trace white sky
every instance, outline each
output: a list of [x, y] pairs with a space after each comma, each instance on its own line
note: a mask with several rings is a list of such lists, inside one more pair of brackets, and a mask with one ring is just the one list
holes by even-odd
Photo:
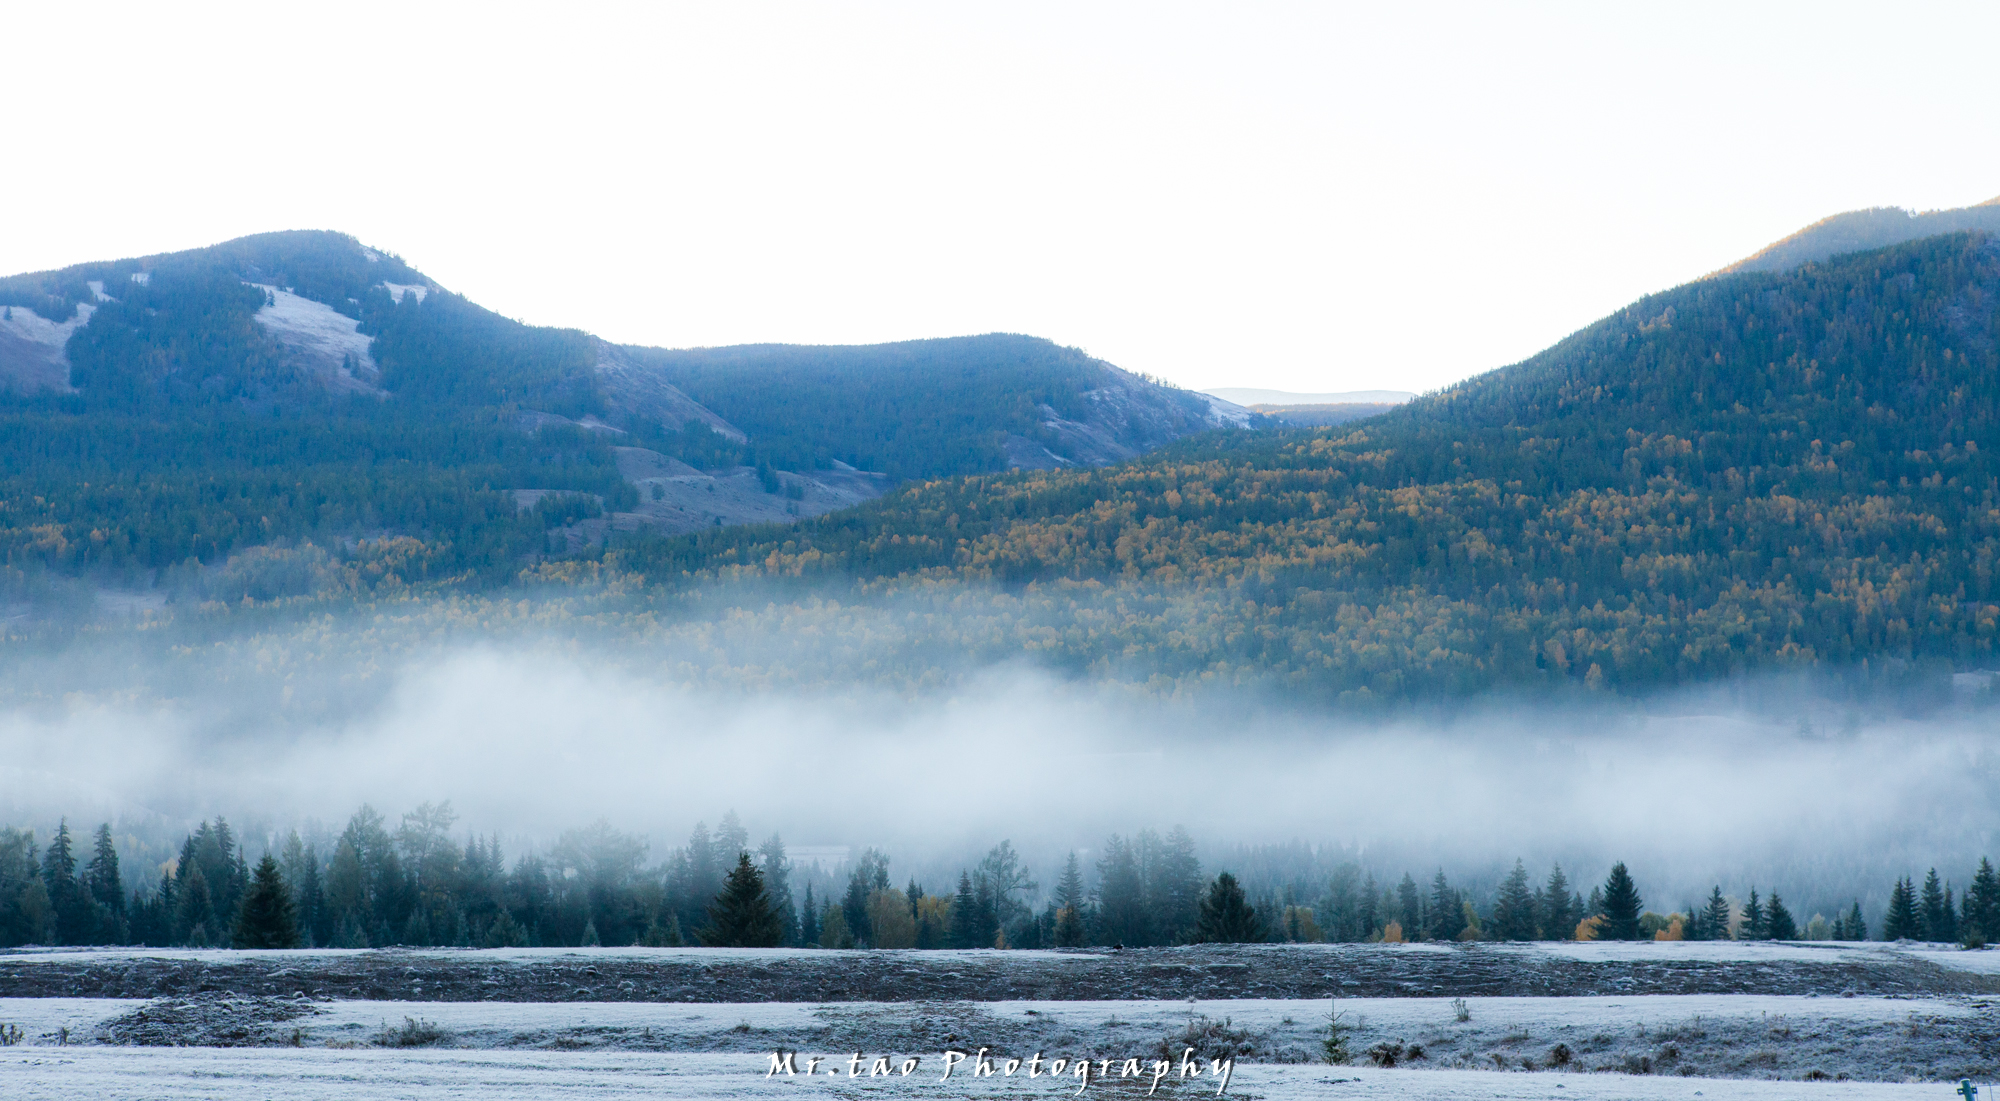
[[864, 342], [1002, 330], [1036, 333], [1189, 386], [1262, 386], [1303, 391], [1435, 387], [1521, 358], [1640, 295], [1700, 276], [1824, 215], [1871, 205], [1958, 207], [2000, 195], [2000, 5], [1673, 4], [1005, 4], [282, 5], [20, 5], [1, 18], [0, 272], [203, 245], [264, 229], [333, 227], [399, 253], [440, 282], [506, 314], [637, 343]]

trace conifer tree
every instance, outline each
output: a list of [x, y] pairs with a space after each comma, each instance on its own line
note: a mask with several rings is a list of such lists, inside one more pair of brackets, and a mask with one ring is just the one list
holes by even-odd
[[1922, 888], [1920, 909], [1923, 931], [1923, 938], [1932, 941], [1950, 941], [1956, 938], [1939, 935], [1944, 931], [1949, 907], [1942, 883], [1935, 867], [1931, 867]]
[[1701, 922], [1707, 938], [1718, 940], [1730, 939], [1730, 905], [1721, 892], [1718, 884], [1713, 887], [1712, 892], [1702, 912]]
[[105, 823], [99, 826], [94, 837], [94, 854], [85, 871], [85, 878], [92, 898], [113, 915], [124, 915], [125, 899], [117, 854], [109, 825]]
[[1056, 947], [1083, 947], [1087, 938], [1085, 924], [1076, 909], [1067, 906], [1057, 908], [1054, 926], [1053, 937]]
[[1917, 907], [1917, 898], [1912, 882], [1908, 877], [1900, 877], [1896, 882], [1884, 920], [1883, 939], [1889, 941], [1908, 939], [1920, 939], [1925, 935]]
[[868, 900], [875, 892], [889, 889], [888, 857], [878, 850], [871, 848], [864, 851], [851, 873], [846, 893], [840, 904], [847, 931], [857, 942], [866, 943], [870, 941], [867, 906]]
[[1857, 899], [1855, 900], [1846, 920], [1848, 940], [1855, 941], [1864, 941], [1868, 939], [1868, 930]]
[[1962, 899], [1963, 919], [1961, 933], [1975, 933], [1982, 939], [1989, 942], [2000, 941], [2000, 912], [2000, 875], [1987, 858], [1983, 857]]
[[67, 945], [88, 943], [93, 917], [90, 898], [78, 877], [73, 839], [63, 819], [44, 854], [42, 873], [43, 883], [54, 918], [55, 943]]
[[817, 947], [820, 937], [820, 925], [812, 887], [809, 883], [806, 890], [800, 923], [799, 943], [808, 947]]
[[1421, 938], [1424, 928], [1421, 896], [1417, 884], [1407, 871], [1397, 889], [1398, 903], [1398, 920], [1406, 939], [1415, 940]]
[[1183, 943], [1191, 937], [1198, 917], [1198, 907], [1202, 888], [1200, 863], [1195, 854], [1195, 845], [1189, 831], [1177, 824], [1168, 834], [1162, 847], [1157, 878], [1150, 892], [1158, 901], [1151, 924], [1158, 942], [1165, 944]]
[[1613, 867], [1603, 889], [1602, 900], [1602, 911], [1605, 921], [1599, 932], [1599, 940], [1640, 940], [1639, 918], [1643, 902], [1624, 863], [1618, 862]]
[[1430, 923], [1426, 932], [1431, 939], [1439, 941], [1453, 941], [1465, 927], [1463, 909], [1458, 892], [1450, 887], [1444, 872], [1440, 869], [1434, 877], [1429, 900]]
[[1538, 915], [1544, 939], [1565, 940], [1570, 938], [1581, 916], [1571, 913], [1571, 887], [1560, 865], [1555, 864], [1543, 889], [1542, 913]]
[[1537, 922], [1533, 895], [1524, 863], [1517, 858], [1516, 865], [1501, 885], [1493, 910], [1493, 932], [1499, 939], [1511, 941], [1529, 941], [1535, 939]]
[[1381, 923], [1380, 915], [1381, 911], [1378, 895], [1379, 889], [1371, 871], [1366, 876], [1360, 895], [1357, 911], [1357, 928], [1355, 932], [1355, 940], [1367, 941], [1373, 938]]
[[1774, 889], [1767, 905], [1766, 918], [1767, 938], [1776, 941], [1788, 941], [1798, 939], [1798, 930], [1795, 920], [1783, 903], [1778, 893]]
[[1149, 915], [1145, 897], [1146, 893], [1138, 856], [1131, 844], [1114, 833], [1106, 842], [1104, 854], [1098, 862], [1097, 917], [1100, 928], [1100, 943], [1137, 946], [1149, 943]]
[[951, 913], [951, 931], [952, 947], [962, 949], [989, 947], [980, 943], [977, 913], [977, 901], [969, 872], [962, 871]]
[[708, 908], [708, 926], [700, 932], [702, 944], [711, 947], [777, 947], [782, 939], [782, 925], [768, 898], [762, 876], [747, 853], [739, 850], [736, 867], [729, 873], [721, 892]]
[[1748, 901], [1744, 904], [1742, 924], [1740, 928], [1740, 939], [1749, 940], [1762, 940], [1767, 938], [1768, 930], [1767, 914], [1756, 890], [1753, 885], [1749, 893]]
[[1062, 874], [1055, 887], [1054, 901], [1059, 908], [1067, 908], [1081, 914], [1086, 898], [1085, 887], [1077, 854], [1072, 850], [1069, 854]]
[[762, 843], [758, 851], [760, 868], [773, 909], [781, 920], [781, 944], [792, 944], [798, 935], [798, 919], [790, 882], [792, 867], [780, 835], [774, 833]]
[[249, 887], [243, 894], [232, 932], [232, 944], [239, 949], [284, 949], [297, 947], [299, 941], [295, 913], [289, 889], [284, 882], [276, 860], [267, 853], [257, 865]]
[[1941, 928], [1932, 930], [1932, 938], [1946, 943], [1957, 943], [1960, 939], [1959, 927], [1953, 889], [1948, 882], [1945, 889]]
[[1237, 943], [1260, 942], [1264, 939], [1261, 922], [1232, 873], [1222, 872], [1212, 883], [1201, 902], [1195, 939], [1201, 943]]

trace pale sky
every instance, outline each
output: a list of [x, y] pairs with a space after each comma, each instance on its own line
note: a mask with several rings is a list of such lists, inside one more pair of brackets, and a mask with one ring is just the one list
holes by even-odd
[[682, 346], [751, 342], [854, 343], [996, 331], [1038, 334], [1190, 387], [1257, 386], [1291, 390], [1430, 389], [1522, 358], [1635, 297], [1701, 276], [1825, 215], [1866, 206], [1956, 207], [2000, 195], [2000, 5], [1676, 4], [1083, 4], [1065, 4], [203, 5], [21, 5], [0, 23], [9, 42], [0, 76], [0, 273], [183, 248], [276, 228], [337, 228], [402, 256], [444, 285], [525, 322], [580, 327], [621, 342]]

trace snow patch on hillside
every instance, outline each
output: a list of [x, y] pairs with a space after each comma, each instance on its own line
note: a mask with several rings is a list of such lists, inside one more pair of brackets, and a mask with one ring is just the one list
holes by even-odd
[[288, 361], [322, 383], [328, 390], [381, 395], [380, 370], [370, 354], [372, 338], [358, 332], [358, 321], [334, 310], [329, 306], [268, 284], [249, 284], [265, 291], [270, 302], [256, 313], [256, 320], [286, 351]]
[[81, 304], [67, 321], [57, 322], [42, 317], [25, 306], [0, 307], [0, 386], [26, 392], [42, 389], [69, 391], [69, 365], [65, 352], [67, 341], [76, 330], [86, 324], [96, 307], [90, 304]]
[[1202, 393], [1198, 395], [1203, 398], [1209, 406], [1211, 420], [1217, 427], [1232, 426], [1244, 427], [1249, 424], [1253, 415], [1251, 410], [1235, 403], [1211, 394]]
[[423, 302], [428, 292], [429, 288], [423, 285], [404, 285], [385, 282], [381, 285], [387, 289], [395, 303], [400, 304], [406, 294], [414, 294], [419, 303]]

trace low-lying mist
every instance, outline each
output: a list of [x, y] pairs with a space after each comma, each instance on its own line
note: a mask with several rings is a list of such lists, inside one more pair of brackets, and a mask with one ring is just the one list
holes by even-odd
[[[1775, 884], [1805, 913], [1884, 895], [1894, 878], [1934, 866], [1961, 884], [1990, 844], [1996, 757], [1983, 695], [1912, 717], [1775, 680], [1633, 700], [1491, 700], [1420, 712], [1344, 714], [1241, 687], [1155, 695], [1132, 683], [1059, 674], [1024, 658], [984, 661], [940, 650], [934, 677], [909, 676], [909, 640], [888, 638], [892, 612], [851, 610], [838, 632], [813, 615], [751, 604], [700, 628], [557, 629], [522, 608], [417, 608], [402, 616], [326, 617], [194, 642], [127, 632], [16, 660], [0, 725], [0, 821], [47, 830], [63, 815], [77, 828], [110, 820], [125, 834], [179, 837], [205, 816], [225, 814], [257, 845], [294, 827], [334, 831], [363, 802], [393, 816], [426, 802], [451, 801], [462, 832], [496, 833], [520, 849], [597, 820], [649, 837], [656, 856], [681, 843], [694, 823], [734, 810], [758, 838], [777, 831], [792, 846], [880, 847], [904, 874], [942, 886], [998, 840], [1011, 839], [1047, 888], [1068, 851], [1097, 849], [1109, 834], [1185, 825], [1211, 872], [1253, 858], [1245, 847], [1303, 842], [1325, 863], [1354, 860], [1383, 880], [1444, 869], [1474, 888], [1488, 888], [1520, 856], [1539, 877], [1557, 860], [1587, 887], [1614, 859], [1628, 862], [1655, 909], [1674, 908], [1718, 883], [1732, 893]], [[903, 672], [871, 679], [866, 636], [879, 628]], [[792, 674], [803, 653], [826, 664], [814, 678]]]

